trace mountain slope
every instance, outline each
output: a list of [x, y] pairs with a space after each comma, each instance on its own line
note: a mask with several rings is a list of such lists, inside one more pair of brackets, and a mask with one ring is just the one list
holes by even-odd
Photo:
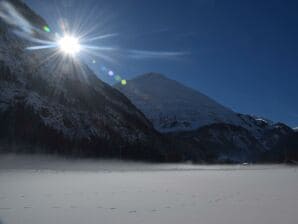
[[196, 159], [211, 163], [216, 163], [220, 162], [227, 163], [236, 163], [253, 162], [258, 163], [263, 162], [278, 163], [292, 160], [296, 160], [298, 152], [297, 141], [298, 143], [298, 138], [290, 128], [282, 124], [277, 123], [271, 126], [265, 127], [262, 130], [262, 134], [260, 138], [255, 137], [252, 132], [243, 127], [224, 123], [217, 123], [202, 127], [196, 130], [191, 131], [167, 133], [167, 135], [177, 140], [183, 141], [184, 148], [189, 153], [188, 158]]
[[148, 73], [129, 81], [126, 86], [117, 85], [116, 87], [127, 96], [131, 99], [134, 104], [145, 113], [145, 114], [153, 123], [156, 128], [160, 131], [165, 132], [181, 130], [192, 130], [209, 124], [222, 122], [231, 123], [239, 122], [239, 118], [236, 113], [221, 105], [205, 95], [199, 92], [189, 88], [173, 80], [169, 79], [162, 75], [154, 73]]
[[[218, 103], [204, 94], [185, 86], [178, 82], [170, 79], [160, 74], [153, 73], [149, 73], [137, 77], [134, 79], [130, 80], [126, 86], [116, 85], [116, 87], [128, 97], [138, 108], [142, 110], [147, 117], [152, 121], [156, 129], [162, 132], [185, 131], [194, 130], [203, 126], [218, 123], [223, 123], [243, 126], [248, 128], [258, 121], [255, 119], [238, 114]], [[264, 122], [260, 119], [259, 123]]]
[[[26, 31], [16, 23], [10, 23], [2, 18], [0, 23], [0, 140], [4, 142], [44, 146], [44, 151], [85, 155], [124, 157], [149, 158], [159, 159], [164, 155], [159, 148], [161, 144], [161, 137], [153, 128], [151, 124], [137, 108], [121, 93], [98, 79], [89, 68], [77, 60], [68, 58], [58, 55], [53, 59], [48, 58], [53, 54], [52, 50], [31, 51], [25, 49], [33, 43], [21, 37], [30, 35], [30, 38], [48, 39], [52, 38], [50, 34], [43, 32], [42, 27], [47, 24], [27, 6], [22, 1], [14, 0], [10, 1], [2, 1], [0, 5], [0, 16], [12, 10], [26, 25]], [[155, 142], [152, 148], [150, 142]], [[17, 150], [28, 151], [22, 148]], [[37, 151], [42, 150], [39, 146]]]

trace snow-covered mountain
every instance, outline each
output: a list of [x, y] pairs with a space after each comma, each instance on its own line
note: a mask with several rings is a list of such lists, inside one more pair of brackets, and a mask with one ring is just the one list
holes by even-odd
[[138, 108], [142, 110], [147, 117], [152, 121], [157, 130], [164, 132], [187, 130], [192, 130], [209, 124], [222, 122], [231, 123], [239, 122], [239, 118], [236, 113], [216, 102], [207, 96], [199, 92], [185, 86], [160, 74], [152, 73], [143, 75], [129, 81], [126, 86], [117, 85], [117, 88], [125, 94]]
[[274, 123], [266, 119], [254, 116], [239, 114], [227, 108], [205, 95], [197, 91], [187, 87], [174, 80], [172, 80], [163, 75], [152, 73], [148, 73], [129, 80], [125, 86], [117, 84], [116, 87], [128, 97], [152, 122], [156, 129], [184, 142], [184, 148], [191, 148], [189, 157], [198, 158], [205, 158], [206, 161], [230, 160], [239, 162], [248, 160], [253, 161], [261, 160], [262, 156], [267, 157], [267, 153], [279, 146], [293, 133], [292, 129], [281, 123]]
[[[123, 93], [101, 81], [96, 76], [87, 66], [76, 59], [66, 58], [59, 54], [52, 56], [53, 50], [28, 51], [27, 47], [32, 45], [31, 40], [46, 41], [52, 39], [51, 33], [42, 30], [47, 24], [42, 18], [35, 13], [21, 0], [0, 1], [0, 151], [31, 151], [90, 156], [103, 156], [140, 159], [148, 159], [158, 161], [183, 161], [188, 160], [208, 162], [231, 161], [237, 162], [248, 161], [282, 161], [289, 158], [298, 158], [297, 147], [298, 149], [297, 133], [285, 125], [279, 123], [275, 124], [267, 120], [251, 116], [238, 114], [216, 102], [203, 94], [182, 85], [161, 75], [155, 74], [147, 74], [130, 81], [126, 86], [116, 86]], [[161, 132], [166, 132], [171, 134], [159, 134], [154, 127]], [[151, 120], [153, 124], [146, 118], [144, 114]]]
[[124, 86], [118, 84], [116, 87], [128, 97], [138, 108], [142, 110], [147, 117], [152, 121], [156, 129], [162, 132], [185, 131], [193, 130], [208, 125], [216, 123], [223, 123], [244, 126], [248, 128], [252, 123], [265, 124], [270, 122], [268, 120], [241, 115], [222, 105], [200, 92], [187, 87], [176, 81], [170, 79], [163, 75], [154, 73], [149, 73], [137, 77], [131, 80]]
[[[96, 76], [86, 65], [75, 59], [65, 58], [56, 54], [56, 58], [51, 61], [51, 50], [30, 51], [25, 49], [33, 44], [22, 36], [28, 35], [32, 38], [36, 38], [46, 40], [51, 38], [51, 34], [44, 32], [43, 27], [47, 25], [44, 20], [32, 11], [23, 1], [16, 0], [0, 1], [0, 125], [0, 140], [10, 143], [16, 143], [45, 146], [44, 150], [52, 152], [67, 153], [86, 155], [136, 157], [152, 158], [161, 156], [161, 150], [157, 153], [160, 142], [160, 136], [154, 129], [152, 125], [138, 109], [120, 92], [100, 80]], [[19, 21], [5, 20], [6, 16], [16, 16]]]

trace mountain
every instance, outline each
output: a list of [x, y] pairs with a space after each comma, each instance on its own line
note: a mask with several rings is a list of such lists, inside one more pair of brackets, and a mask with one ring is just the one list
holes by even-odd
[[[176, 81], [170, 79], [163, 75], [154, 73], [149, 73], [137, 77], [131, 80], [124, 86], [117, 84], [116, 87], [128, 97], [138, 108], [142, 110], [147, 117], [151, 120], [156, 129], [162, 132], [185, 131], [193, 130], [204, 126], [216, 123], [224, 123], [237, 125], [248, 126], [250, 120], [236, 113], [200, 92], [187, 87]], [[264, 122], [268, 122], [265, 119]]]
[[[74, 155], [120, 157], [162, 160], [165, 156], [165, 149], [161, 135], [155, 131], [152, 125], [140, 111], [120, 92], [98, 79], [94, 73], [85, 65], [78, 60], [70, 58], [57, 54], [53, 58], [53, 50], [30, 51], [26, 48], [33, 45], [31, 39], [36, 39], [44, 41], [51, 40], [52, 34], [43, 31], [43, 27], [47, 25], [45, 21], [28, 7], [23, 1], [16, 0], [0, 1], [0, 133], [0, 142], [8, 147], [2, 147], [2, 151], [32, 151], [69, 154]], [[18, 145], [13, 150], [11, 145]]]
[[132, 80], [125, 86], [118, 85], [114, 88], [101, 81], [87, 66], [78, 59], [64, 56], [52, 49], [28, 50], [32, 45], [47, 43], [54, 39], [54, 34], [48, 32], [46, 21], [36, 14], [21, 0], [0, 1], [0, 151], [52, 153], [81, 156], [124, 158], [160, 161], [191, 161], [212, 163], [225, 162], [272, 162], [297, 161], [298, 149], [297, 133], [285, 125], [252, 116], [238, 114], [216, 102], [203, 94], [182, 85], [161, 75], [150, 73]]
[[125, 94], [152, 122], [156, 129], [170, 137], [181, 141], [184, 149], [187, 149], [187, 158], [196, 158], [200, 160], [211, 162], [245, 162], [249, 161], [254, 162], [266, 161], [271, 162], [281, 162], [286, 160], [285, 153], [288, 148], [284, 145], [293, 134], [293, 130], [284, 124], [279, 123], [275, 123], [266, 119], [254, 116], [239, 114], [222, 105], [205, 95], [197, 91], [187, 87], [174, 80], [172, 80], [163, 75], [152, 73], [148, 73], [129, 80], [125, 86], [118, 84], [115, 87]]
[[160, 74], [154, 73], [149, 73], [137, 77], [129, 81], [126, 86], [119, 85], [115, 86], [128, 97], [138, 108], [142, 110], [147, 117], [151, 120], [156, 129], [162, 132], [166, 132], [192, 130], [209, 124], [221, 122], [232, 123], [239, 120], [237, 114], [216, 102], [207, 96], [199, 92], [185, 86]]
[[290, 128], [282, 124], [275, 124], [262, 130], [263, 134], [260, 138], [255, 137], [250, 131], [240, 126], [222, 123], [217, 123], [215, 124], [211, 124], [192, 131], [167, 133], [167, 135], [177, 140], [180, 140], [184, 145], [184, 149], [187, 149], [188, 153], [188, 158], [193, 158], [210, 163], [216, 163], [220, 162], [227, 163], [237, 163], [252, 162], [257, 163], [264, 162], [277, 163], [288, 161], [298, 156], [298, 139], [297, 137]]

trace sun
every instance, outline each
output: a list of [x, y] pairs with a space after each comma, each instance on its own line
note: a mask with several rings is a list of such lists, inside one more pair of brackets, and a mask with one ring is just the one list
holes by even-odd
[[78, 38], [75, 37], [70, 35], [65, 35], [65, 36], [59, 39], [58, 42], [59, 49], [65, 54], [70, 56], [74, 56], [80, 52], [82, 47], [81, 46]]

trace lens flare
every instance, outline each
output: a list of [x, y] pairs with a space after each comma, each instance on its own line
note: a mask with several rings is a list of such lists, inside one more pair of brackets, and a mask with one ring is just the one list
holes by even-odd
[[44, 31], [48, 33], [52, 31], [51, 30], [48, 26], [44, 26], [43, 29]]
[[74, 37], [69, 35], [65, 35], [65, 36], [58, 40], [58, 45], [61, 51], [66, 54], [69, 55], [73, 56], [80, 52], [81, 50], [81, 46], [78, 39]]
[[119, 82], [120, 80], [121, 82], [121, 76], [117, 75], [115, 76], [115, 80]]
[[127, 80], [123, 79], [122, 81], [121, 79], [121, 83], [123, 86], [127, 85]]

